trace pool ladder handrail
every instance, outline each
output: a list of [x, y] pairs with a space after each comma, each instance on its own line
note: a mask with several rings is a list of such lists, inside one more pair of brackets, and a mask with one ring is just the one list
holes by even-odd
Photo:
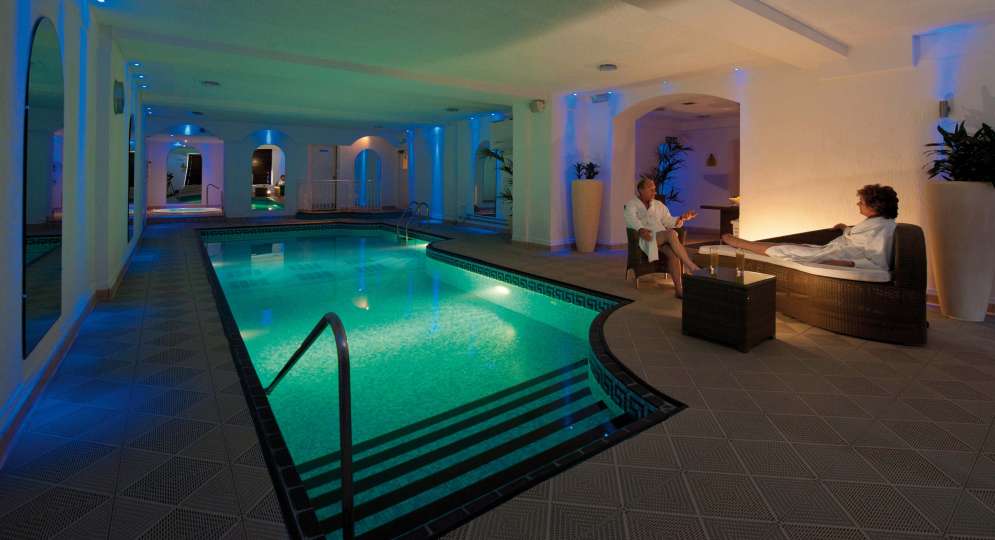
[[221, 198], [221, 206], [223, 206], [223, 189], [218, 186], [214, 184], [208, 183], [206, 189], [207, 206], [210, 206], [210, 189], [212, 188], [217, 189]]
[[399, 237], [400, 235], [400, 228], [402, 221], [414, 211], [420, 203], [413, 201], [408, 204], [408, 206], [402, 213], [395, 223], [395, 235]]
[[404, 236], [406, 243], [409, 239], [409, 228], [410, 222], [412, 217], [418, 216], [421, 208], [424, 207], [425, 211], [425, 215], [427, 218], [430, 214], [430, 208], [427, 202], [419, 202], [416, 207], [414, 213], [410, 215], [408, 219], [405, 223], [405, 234]]
[[328, 312], [317, 322], [311, 331], [274, 379], [263, 391], [268, 397], [304, 354], [321, 335], [326, 327], [331, 329], [335, 339], [338, 362], [339, 411], [341, 488], [342, 492], [342, 523], [343, 539], [350, 540], [354, 539], [354, 505], [352, 431], [350, 372], [349, 348], [345, 328], [339, 316], [333, 312]]

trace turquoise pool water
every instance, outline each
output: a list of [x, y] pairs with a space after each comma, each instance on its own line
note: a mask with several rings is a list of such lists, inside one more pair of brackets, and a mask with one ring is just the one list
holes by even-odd
[[[592, 356], [587, 333], [597, 312], [427, 258], [425, 241], [399, 242], [394, 234], [381, 230], [321, 229], [315, 230], [205, 237], [207, 251], [261, 383], [267, 385], [324, 313], [336, 312], [344, 321], [350, 348], [355, 443], [387, 437], [391, 441], [357, 452], [357, 506], [369, 502], [370, 514], [357, 524], [357, 531], [372, 530], [583, 432], [600, 426], [621, 413], [603, 395], [581, 361]], [[288, 447], [318, 507], [318, 519], [333, 519], [338, 512], [337, 462], [328, 456], [338, 450], [338, 404], [336, 354], [331, 332], [325, 333], [269, 398]], [[490, 451], [492, 458], [457, 475], [450, 468]], [[427, 486], [410, 497], [395, 494], [420, 481]], [[538, 439], [533, 432], [551, 424], [557, 429]], [[460, 412], [459, 408], [483, 398], [488, 404]], [[404, 430], [417, 422], [431, 423], [423, 428]]]

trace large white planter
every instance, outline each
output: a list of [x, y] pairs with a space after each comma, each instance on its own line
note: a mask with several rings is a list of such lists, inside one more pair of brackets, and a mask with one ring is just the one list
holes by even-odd
[[594, 251], [597, 242], [603, 192], [603, 185], [601, 181], [595, 180], [573, 180], [572, 185], [573, 228], [577, 250], [585, 253]]
[[995, 265], [995, 187], [986, 182], [928, 182], [926, 190], [926, 202], [928, 224], [927, 235], [932, 270], [942, 313], [957, 320], [983, 321], [991, 294]]

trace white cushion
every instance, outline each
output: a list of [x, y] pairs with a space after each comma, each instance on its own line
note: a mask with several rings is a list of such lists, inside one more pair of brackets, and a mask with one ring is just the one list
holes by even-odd
[[[766, 262], [784, 267], [798, 270], [809, 274], [841, 279], [870, 282], [888, 282], [892, 280], [891, 273], [885, 270], [864, 268], [846, 267], [814, 263], [801, 263], [754, 253], [746, 251], [746, 258]], [[730, 245], [706, 245], [698, 248], [698, 253], [707, 254], [717, 250], [720, 255], [734, 257], [737, 251]]]

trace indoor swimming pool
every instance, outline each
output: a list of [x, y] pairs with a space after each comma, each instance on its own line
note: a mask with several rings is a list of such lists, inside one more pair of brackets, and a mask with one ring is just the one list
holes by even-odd
[[[401, 240], [387, 227], [296, 226], [289, 228], [203, 230], [202, 239], [232, 320], [259, 383], [268, 385], [323, 315], [332, 311], [342, 318], [348, 337], [351, 370], [356, 532], [379, 538], [418, 530], [479, 497], [496, 492], [511, 495], [549, 475], [548, 465], [570, 455], [575, 463], [611, 440], [626, 436], [635, 421], [643, 429], [675, 412], [679, 405], [627, 386], [628, 380], [597, 362], [589, 335], [594, 320], [618, 301], [451, 256], [428, 247], [426, 240]], [[338, 535], [341, 522], [336, 346], [330, 330], [321, 336], [267, 399], [308, 500], [305, 532]]]

